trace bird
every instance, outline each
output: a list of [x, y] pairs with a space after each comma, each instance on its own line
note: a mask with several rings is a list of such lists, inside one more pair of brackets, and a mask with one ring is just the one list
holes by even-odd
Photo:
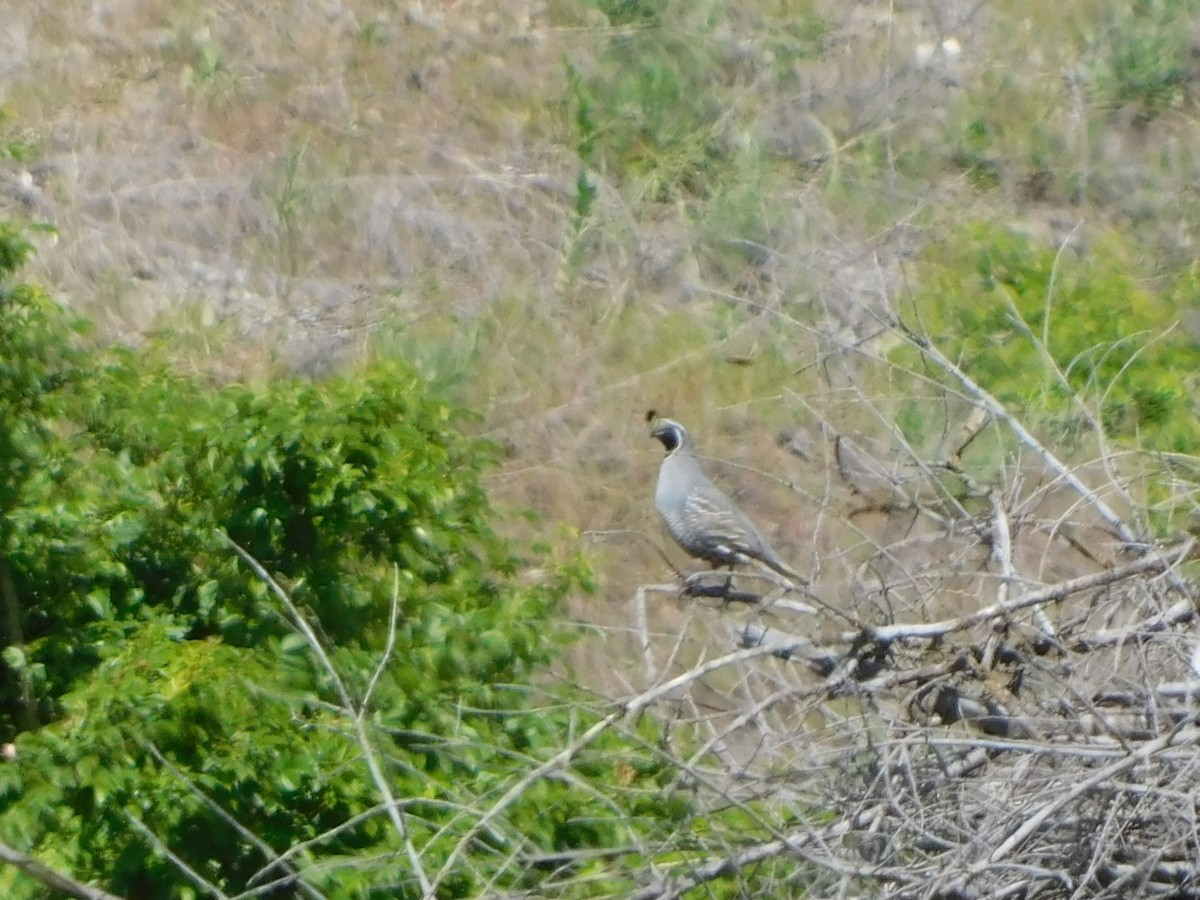
[[660, 440], [667, 452], [660, 468], [655, 495], [655, 505], [674, 540], [691, 556], [709, 562], [715, 568], [758, 562], [787, 579], [803, 584], [805, 580], [802, 575], [783, 561], [752, 522], [733, 501], [706, 476], [700, 464], [694, 440], [681, 424], [671, 419], [657, 417], [652, 411], [646, 415], [655, 422], [650, 437]]

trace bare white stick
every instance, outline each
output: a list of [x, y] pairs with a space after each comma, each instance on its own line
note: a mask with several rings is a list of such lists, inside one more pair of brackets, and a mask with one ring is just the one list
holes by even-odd
[[[969, 614], [932, 623], [913, 623], [888, 626], [868, 627], [867, 632], [872, 639], [885, 643], [900, 640], [928, 640], [966, 629], [990, 620], [1008, 615], [1019, 610], [1063, 599], [1072, 594], [1112, 584], [1137, 575], [1157, 572], [1164, 573], [1188, 558], [1196, 544], [1195, 539], [1189, 539], [1182, 544], [1161, 553], [1143, 557], [1127, 565], [1064, 581], [1005, 603], [995, 603]], [[847, 632], [840, 637], [843, 641], [852, 642], [861, 636], [856, 632]]]
[[963, 370], [945, 356], [931, 341], [896, 323], [909, 341], [933, 362], [957, 380], [995, 418], [1005, 423], [1021, 442], [1038, 454], [1048, 466], [1085, 499], [1117, 532], [1123, 540], [1130, 544], [1141, 543], [1134, 533], [1105, 501], [1089, 488], [1062, 462], [1027, 430], [999, 401], [967, 375]]
[[477, 820], [455, 846], [434, 878], [427, 899], [436, 896], [436, 890], [450, 873], [460, 857], [484, 829], [536, 782], [566, 765], [601, 734], [622, 719], [634, 717], [662, 697], [718, 669], [744, 661], [772, 654], [789, 643], [780, 641], [745, 650], [737, 651], [701, 664], [673, 679], [631, 698], [619, 709], [597, 722], [558, 753], [520, 778]]
[[[1179, 727], [1157, 739], [1143, 745], [1124, 758], [1105, 767], [1073, 785], [1070, 790], [1056, 796], [1030, 816], [997, 847], [986, 860], [975, 865], [972, 871], [981, 871], [988, 866], [1000, 861], [1027, 839], [1051, 816], [1065, 805], [1107, 780], [1148, 760], [1158, 753], [1172, 746], [1178, 739], [1183, 728], [1182, 722]], [[1194, 731], [1191, 740], [1196, 740]]]
[[367, 714], [373, 693], [394, 652], [396, 640], [399, 606], [399, 567], [394, 565], [393, 587], [387, 639], [383, 653], [369, 683], [358, 712], [359, 719]]
[[654, 683], [658, 677], [658, 671], [649, 634], [645, 586], [639, 586], [634, 595], [634, 617], [645, 669], [645, 681], [647, 685]]
[[453, 869], [459, 858], [485, 828], [537, 781], [569, 763], [571, 759], [622, 717], [621, 711], [616, 711], [597, 722], [558, 753], [516, 781], [470, 828], [454, 847], [424, 893], [425, 898], [435, 898], [437, 889]]
[[203, 803], [246, 840], [257, 848], [269, 861], [267, 870], [278, 867], [284, 871], [286, 876], [283, 880], [290, 887], [298, 889], [315, 900], [324, 900], [324, 895], [311, 885], [304, 881], [295, 868], [268, 844], [198, 787], [162, 753], [154, 743], [142, 740], [143, 745], [157, 761]]

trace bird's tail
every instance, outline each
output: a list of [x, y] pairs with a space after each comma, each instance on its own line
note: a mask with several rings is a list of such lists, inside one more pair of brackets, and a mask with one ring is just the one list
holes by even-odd
[[769, 568], [778, 574], [787, 579], [794, 582], [798, 585], [808, 587], [809, 581], [806, 577], [783, 561], [778, 555], [771, 551], [765, 557], [763, 561]]

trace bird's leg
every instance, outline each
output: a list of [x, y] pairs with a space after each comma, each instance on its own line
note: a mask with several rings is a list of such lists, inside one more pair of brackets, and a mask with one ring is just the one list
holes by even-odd
[[716, 571], [715, 565], [713, 569], [698, 571], [686, 577], [683, 582], [683, 594], [695, 597], [708, 597], [728, 599], [731, 591], [732, 581], [732, 573], [722, 581], [708, 577]]
[[683, 579], [682, 595], [690, 597], [706, 597], [721, 596], [717, 589], [707, 577], [708, 571], [702, 570], [693, 573]]
[[729, 601], [729, 596], [732, 589], [733, 575], [733, 569], [731, 564], [722, 589], [722, 595], [726, 600], [727, 604]]
[[[723, 599], [727, 605], [731, 602], [731, 596], [733, 577], [733, 567], [730, 563], [728, 572], [725, 577], [724, 583], [719, 586], [714, 582], [710, 588], [710, 596], [719, 597]], [[720, 564], [713, 564], [711, 572], [719, 575]], [[698, 577], [700, 573], [693, 577]]]

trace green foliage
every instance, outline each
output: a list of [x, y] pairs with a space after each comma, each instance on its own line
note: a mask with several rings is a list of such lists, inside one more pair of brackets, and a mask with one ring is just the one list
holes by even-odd
[[1115, 9], [1092, 72], [1096, 94], [1104, 102], [1113, 106], [1132, 106], [1147, 120], [1177, 105], [1194, 76], [1193, 43], [1191, 35], [1191, 24], [1200, 7], [1194, 0], [1131, 0]]
[[[0, 605], [3, 609], [3, 654], [0, 665], [0, 708], [7, 707], [13, 717], [29, 728], [38, 721], [33, 682], [39, 671], [39, 662], [31, 659], [24, 644], [22, 617], [9, 560], [20, 549], [19, 529], [13, 525], [29, 486], [46, 478], [55, 438], [53, 429], [61, 395], [68, 386], [77, 385], [76, 355], [62, 331], [61, 315], [44, 293], [30, 284], [9, 284], [9, 277], [32, 249], [19, 230], [0, 222]], [[0, 735], [13, 733], [0, 718]]]
[[[263, 391], [235, 385], [215, 390], [126, 355], [92, 373], [85, 391], [70, 400], [78, 430], [42, 455], [38, 471], [28, 480], [24, 505], [8, 517], [14, 536], [10, 561], [17, 592], [31, 603], [27, 637], [33, 663], [71, 657], [88, 670], [94, 646], [108, 641], [112, 620], [151, 619], [192, 640], [215, 635], [246, 646], [282, 632], [283, 624], [260, 608], [259, 600], [218, 536], [225, 532], [288, 583], [337, 644], [351, 639], [379, 647], [387, 619], [387, 583], [379, 566], [394, 563], [402, 568], [400, 604], [417, 608], [426, 625], [446, 607], [465, 617], [491, 607], [500, 592], [496, 580], [511, 577], [517, 562], [485, 525], [486, 500], [476, 479], [487, 457], [485, 449], [460, 437], [448, 406], [425, 397], [415, 375], [399, 367], [317, 385], [286, 381]], [[541, 661], [533, 636], [515, 625], [513, 639], [527, 664]], [[60, 664], [49, 667], [68, 683], [80, 674]], [[534, 605], [519, 612], [534, 619], [544, 611]], [[51, 700], [67, 685], [55, 683], [46, 692]]]
[[[480, 813], [601, 714], [527, 687], [563, 636], [547, 624], [562, 596], [590, 582], [577, 559], [537, 558], [537, 577], [522, 575], [532, 564], [492, 530], [493, 515], [480, 482], [492, 448], [463, 434], [466, 419], [399, 362], [319, 383], [284, 379], [261, 386], [207, 384], [174, 372], [148, 352], [75, 350], [77, 328], [41, 291], [6, 281], [0, 300], [3, 398], [0, 408], [4, 617], [0, 678], [0, 738], [17, 740], [19, 762], [0, 765], [0, 840], [125, 896], [195, 896], [197, 891], [163, 847], [219, 889], [233, 893], [289, 875], [287, 867], [268, 868], [274, 854], [292, 848], [303, 877], [330, 897], [420, 896], [419, 884], [364, 755], [377, 756], [390, 792], [404, 803], [405, 830], [430, 874], [447, 862]], [[441, 885], [440, 896], [476, 895], [500, 885], [534, 891], [560, 867], [535, 861], [574, 851], [635, 846], [688, 815], [689, 802], [663, 790], [675, 773], [653, 753], [653, 727], [633, 743], [609, 729], [580, 751], [568, 778], [536, 779], [463, 852]], [[328, 655], [324, 665], [278, 598], [232, 552], [225, 535], [252, 554], [284, 586]], [[0, 893], [15, 898], [42, 897], [37, 886], [0, 869]], [[0, 231], [8, 274], [28, 249], [16, 231]], [[618, 894], [632, 886], [620, 866], [603, 876]]]
[[580, 230], [590, 214], [597, 194], [596, 189], [587, 173], [587, 168], [593, 164], [595, 155], [596, 125], [592, 115], [592, 99], [578, 72], [567, 62], [568, 80], [576, 107], [575, 121], [578, 132], [577, 152], [581, 166], [576, 182], [575, 224], [576, 233]]
[[726, 264], [731, 275], [744, 270], [747, 263], [762, 265], [775, 249], [786, 245], [784, 237], [791, 218], [790, 211], [778, 203], [778, 183], [765, 158], [753, 148], [745, 148], [730, 159], [731, 177], [715, 188], [707, 205], [707, 213], [697, 225], [698, 234], [710, 250], [715, 265]]
[[[0, 105], [0, 159], [6, 158], [21, 162], [33, 160], [37, 155], [35, 147], [29, 142], [21, 138], [9, 136], [7, 126], [13, 118], [6, 107]], [[0, 238], [0, 248], [7, 248], [12, 238], [11, 234]], [[0, 261], [0, 271], [6, 272], [11, 271], [11, 267]]]
[[[719, 30], [728, 12], [715, 5], [666, 2], [600, 3], [601, 10], [616, 24], [638, 24], [615, 32], [592, 68], [567, 67], [572, 95], [581, 114], [572, 125], [582, 146], [588, 151], [580, 156], [636, 184], [641, 195], [656, 201], [708, 197], [732, 158], [725, 134], [739, 90], [742, 48], [733, 45]], [[781, 38], [789, 48], [794, 42]]]
[[[283, 685], [297, 692], [308, 680], [303, 653], [276, 646], [267, 652], [231, 647], [217, 640], [175, 641], [155, 625], [144, 626], [96, 672], [97, 677], [66, 699], [63, 722], [21, 742], [22, 766], [0, 769], [0, 799], [15, 806], [0, 819], [0, 837], [13, 844], [35, 844], [43, 857], [61, 860], [127, 896], [165, 896], [187, 884], [170, 861], [150, 853], [134, 829], [139, 821], [196, 870], [227, 891], [252, 883], [271, 860], [231, 824], [231, 818], [277, 851], [313, 840], [297, 861], [317, 888], [334, 897], [359, 896], [373, 886], [391, 885], [389, 896], [420, 895], [361, 760], [361, 751], [349, 722], [309, 694], [279, 695]], [[541, 713], [515, 691], [496, 692], [503, 715], [462, 702], [446, 710], [456, 718], [455, 728], [397, 728], [389, 706], [411, 692], [386, 678], [379, 686], [380, 724], [374, 738], [387, 747], [388, 773], [394, 792], [405, 800], [410, 832], [431, 870], [436, 870], [471, 822], [456, 812], [492, 802], [530, 764], [521, 764], [526, 754], [548, 755], [549, 741], [559, 738], [560, 716]], [[536, 782], [493, 828], [473, 865], [525, 846], [531, 854], [620, 845], [631, 829], [661, 827], [665, 810], [685, 811], [687, 804], [669, 804], [657, 794], [662, 765], [639, 764], [616, 817], [609, 802], [581, 786], [612, 782], [617, 739], [609, 738], [579, 760], [571, 775], [576, 787], [552, 781]], [[457, 875], [443, 896], [474, 895], [482, 887], [473, 877]], [[437, 679], [426, 679], [425, 692], [437, 691]]]
[[1008, 404], [1045, 418], [1065, 439], [1090, 429], [1089, 416], [1099, 422], [1110, 436], [1135, 441], [1145, 448], [1193, 453], [1200, 449], [1200, 426], [1194, 399], [1200, 367], [1200, 345], [1169, 325], [1184, 310], [1173, 297], [1151, 293], [1136, 282], [1114, 237], [1083, 259], [1068, 251], [1058, 254], [1022, 235], [987, 223], [964, 227], [953, 239], [930, 249], [915, 310], [925, 330], [978, 381]]
[[706, 194], [721, 152], [710, 129], [722, 111], [715, 79], [718, 70], [709, 45], [666, 29], [652, 29], [615, 37], [611, 50], [611, 69], [605, 74], [603, 88], [592, 88], [606, 129], [598, 144], [615, 167], [644, 185], [646, 196], [663, 201], [682, 194]]
[[[780, 227], [795, 222], [794, 206], [785, 199], [795, 187], [796, 170], [791, 158], [777, 161], [760, 140], [764, 120], [770, 116], [756, 87], [767, 71], [778, 70], [780, 77], [792, 79], [796, 62], [819, 54], [825, 37], [825, 22], [812, 10], [799, 11], [790, 5], [756, 11], [750, 15], [773, 15], [772, 26], [754, 40], [745, 40], [740, 13], [717, 3], [651, 2], [596, 2], [616, 28], [587, 63], [571, 60], [566, 65], [569, 103], [563, 116], [567, 139], [576, 146], [581, 165], [576, 194], [577, 233], [581, 222], [595, 211], [596, 188], [587, 172], [600, 172], [627, 197], [650, 204], [676, 204], [696, 226], [700, 240], [714, 250], [716, 263], [738, 271], [762, 261], [765, 252], [789, 246], [792, 236]], [[572, 257], [584, 256], [591, 245], [581, 241]]]
[[[0, 453], [8, 463], [0, 476], [0, 511], [12, 508], [23, 484], [37, 464], [37, 450], [46, 430], [36, 417], [43, 412], [60, 371], [56, 352], [45, 341], [46, 310], [44, 296], [34, 289], [21, 287], [0, 292], [0, 435]], [[0, 233], [0, 246], [5, 247], [6, 255], [17, 251]], [[8, 267], [8, 260], [3, 260], [0, 266]]]
[[998, 168], [996, 144], [998, 133], [1003, 131], [1003, 125], [989, 118], [985, 110], [967, 122], [960, 135], [954, 158], [956, 164], [966, 172], [977, 187], [985, 189], [997, 187], [1000, 182], [1000, 173]]
[[[312, 731], [299, 739], [293, 713], [285, 704], [264, 702], [257, 689], [278, 680], [268, 654], [242, 651], [214, 641], [174, 641], [161, 627], [149, 625], [138, 628], [83, 687], [66, 697], [64, 721], [23, 742], [20, 771], [5, 770], [4, 794], [16, 807], [2, 820], [7, 841], [38, 840], [45, 851], [69, 859], [76, 870], [103, 873], [106, 883], [130, 896], [160, 895], [180, 877], [166, 859], [142, 850], [131, 838], [131, 818], [138, 819], [203, 870], [220, 873], [220, 883], [248, 879], [263, 861], [222, 818], [216, 806], [249, 825], [268, 843], [285, 845], [339, 824], [351, 810], [371, 803], [349, 766], [355, 757], [350, 745], [333, 732], [315, 726], [331, 717], [308, 711], [302, 720]], [[206, 847], [197, 854], [187, 844], [202, 834]], [[338, 846], [353, 846], [354, 835], [344, 835]]]
[[212, 36], [208, 28], [194, 31], [181, 39], [180, 51], [189, 66], [190, 86], [197, 91], [216, 84], [219, 80], [229, 78], [229, 72], [222, 49]]
[[595, 5], [608, 19], [610, 24], [615, 26], [632, 25], [645, 25], [657, 23], [662, 15], [667, 5], [666, 0], [596, 0]]
[[1038, 200], [1074, 198], [1077, 194], [1080, 162], [1069, 149], [1070, 143], [1061, 126], [1071, 99], [1069, 86], [1061, 79], [1030, 79], [1004, 69], [989, 71], [970, 81], [948, 106], [942, 131], [948, 155], [932, 153], [926, 143], [909, 143], [899, 151], [899, 166], [910, 176], [925, 181], [938, 178], [947, 164], [963, 172], [977, 189], [984, 191], [999, 189], [1017, 198]]

